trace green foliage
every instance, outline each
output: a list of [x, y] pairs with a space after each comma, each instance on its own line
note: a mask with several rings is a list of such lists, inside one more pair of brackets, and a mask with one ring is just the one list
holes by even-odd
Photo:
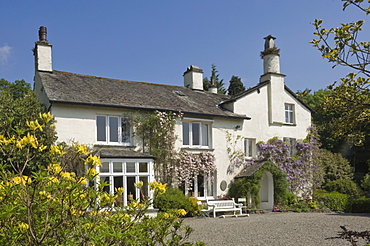
[[274, 185], [274, 204], [281, 203], [288, 204], [291, 197], [288, 188], [288, 183], [285, 174], [271, 162], [266, 162], [263, 166], [250, 177], [245, 177], [236, 179], [231, 185], [228, 192], [228, 197], [248, 197], [248, 193], [252, 198], [252, 202], [251, 207], [260, 205], [260, 197], [259, 193], [260, 189], [260, 183], [265, 171], [269, 171], [273, 175]]
[[323, 181], [323, 185], [324, 185], [330, 181], [341, 179], [351, 180], [353, 177], [353, 169], [350, 165], [349, 162], [338, 153], [333, 153], [329, 151], [324, 149], [320, 149], [319, 157], [318, 162], [321, 167], [323, 170], [324, 174]]
[[150, 154], [156, 157], [156, 161], [155, 170], [157, 174], [158, 179], [162, 179], [167, 182], [171, 178], [167, 176], [168, 166], [169, 168], [174, 160], [173, 156], [176, 156], [175, 147], [175, 142], [177, 137], [174, 133], [174, 129], [176, 121], [176, 118], [180, 117], [180, 115], [174, 113], [168, 112], [164, 112], [156, 111], [149, 114], [135, 114], [133, 118], [133, 123], [135, 131], [135, 135], [139, 136], [142, 140], [143, 144], [142, 151]]
[[337, 179], [339, 180], [328, 181], [323, 187], [326, 191], [331, 192], [335, 191], [344, 194], [346, 194], [353, 197], [358, 197], [362, 195], [363, 195], [363, 193], [356, 183], [354, 181], [347, 179]]
[[10, 83], [10, 82], [2, 78], [1, 80], [0, 78], [0, 89], [1, 93], [7, 92], [8, 93], [15, 99], [23, 98], [24, 97], [29, 94], [30, 94], [31, 90], [32, 92], [30, 84], [23, 80], [17, 80], [13, 82], [15, 83]]
[[[37, 138], [39, 143], [47, 147], [46, 151], [40, 151], [36, 148], [29, 149], [32, 155], [25, 165], [23, 165], [22, 160], [24, 160], [25, 150], [22, 150], [15, 153], [11, 153], [5, 149], [5, 151], [0, 151], [0, 163], [10, 166], [19, 170], [24, 169], [25, 172], [29, 173], [34, 170], [39, 163], [48, 163], [49, 156], [47, 154], [49, 146], [56, 140], [56, 135], [54, 127], [53, 120], [49, 120], [47, 124], [43, 126], [43, 131], [35, 131], [41, 120], [40, 117], [44, 111], [34, 92], [30, 89], [30, 85], [23, 80], [10, 83], [1, 78], [0, 83], [1, 92], [0, 95], [0, 136], [8, 138], [14, 137], [16, 141], [21, 139], [29, 134], [33, 134]], [[37, 119], [32, 123], [34, 124], [32, 129], [29, 128], [30, 119]], [[21, 163], [22, 163], [20, 166], [16, 166]]]
[[240, 93], [246, 90], [241, 80], [242, 79], [237, 76], [232, 76], [232, 77], [229, 83], [230, 83], [228, 89], [228, 95], [235, 95]]
[[158, 196], [154, 199], [154, 204], [153, 202], [154, 207], [159, 209], [160, 211], [169, 212], [174, 210], [183, 209], [187, 212], [187, 216], [195, 216], [199, 214], [199, 208], [194, 198], [190, 198], [184, 195], [182, 191], [176, 188], [169, 187], [165, 193]]
[[[123, 188], [118, 188], [115, 195], [104, 192], [105, 182], [95, 182], [99, 175], [94, 167], [101, 165], [99, 157], [91, 155], [84, 145], [74, 144], [67, 148], [74, 148], [74, 151], [66, 149], [65, 145], [56, 146], [52, 145], [46, 146], [50, 141], [43, 141], [37, 138], [47, 127], [53, 117], [49, 114], [41, 114], [38, 120], [28, 121], [28, 129], [23, 137], [15, 136], [8, 138], [1, 136], [0, 141], [0, 150], [6, 156], [13, 154], [19, 156], [16, 160], [9, 158], [0, 164], [0, 245], [144, 245], [193, 245], [185, 242], [192, 230], [188, 227], [182, 225], [182, 220], [178, 217], [183, 215], [183, 211], [179, 210], [169, 213], [161, 214], [155, 218], [144, 216], [151, 201], [131, 201], [127, 207], [113, 207], [118, 195], [122, 195]], [[82, 160], [87, 166], [86, 171], [79, 176], [74, 172], [68, 171], [58, 162], [67, 163], [74, 157], [77, 164]], [[41, 159], [33, 172], [27, 175], [23, 172], [30, 161], [35, 158], [32, 148], [49, 156], [49, 160]], [[154, 194], [161, 194], [164, 186], [154, 182], [149, 185], [155, 189]], [[66, 152], [70, 153], [67, 158], [63, 158]], [[19, 157], [23, 155], [23, 159]]]
[[351, 199], [346, 209], [346, 212], [351, 213], [370, 213], [370, 198], [360, 197], [362, 198], [352, 199]]
[[348, 205], [350, 196], [345, 194], [340, 193], [335, 191], [330, 193], [322, 191], [315, 191], [313, 196], [314, 200], [320, 203], [323, 203], [325, 206], [334, 211], [345, 211], [345, 210]]
[[220, 79], [219, 76], [215, 63], [211, 65], [212, 68], [210, 80], [206, 77], [203, 80], [203, 89], [206, 91], [208, 91], [211, 86], [211, 81], [213, 80], [215, 86], [218, 90], [218, 94], [224, 94], [226, 93], [226, 89], [224, 88], [224, 84], [223, 79]]
[[[368, 67], [370, 60], [369, 54], [370, 42], [360, 40], [359, 38], [364, 24], [363, 20], [356, 21], [349, 23], [343, 23], [340, 27], [327, 29], [322, 27], [323, 20], [319, 20], [315, 19], [313, 23], [316, 30], [314, 34], [318, 37], [310, 42], [321, 52], [323, 58], [334, 64], [333, 68], [338, 65], [345, 66], [354, 70], [350, 73], [338, 83], [328, 87], [331, 93], [329, 97], [325, 98], [324, 105], [324, 112], [333, 112], [338, 116], [331, 121], [329, 127], [333, 128], [334, 137], [346, 137], [348, 142], [355, 145], [363, 145], [365, 140], [366, 132], [369, 128], [369, 120], [370, 113], [369, 109], [370, 101], [370, 93], [369, 88], [370, 82], [369, 78], [370, 74]], [[355, 6], [367, 15], [369, 14], [369, 2], [347, 0], [343, 0], [343, 5], [344, 9], [350, 6]]]

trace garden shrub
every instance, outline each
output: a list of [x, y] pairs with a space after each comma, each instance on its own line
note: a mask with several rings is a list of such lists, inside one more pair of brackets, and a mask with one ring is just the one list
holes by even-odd
[[324, 172], [323, 182], [324, 186], [327, 182], [340, 179], [349, 180], [353, 179], [353, 169], [350, 164], [348, 160], [342, 157], [341, 154], [337, 153], [333, 153], [328, 150], [324, 149], [320, 149], [319, 157], [318, 162]]
[[339, 180], [328, 181], [323, 187], [326, 191], [331, 192], [335, 191], [340, 193], [349, 195], [353, 197], [359, 197], [362, 195], [363, 195], [361, 190], [355, 182], [351, 180], [347, 179], [337, 179]]
[[183, 192], [177, 188], [169, 187], [165, 193], [157, 196], [154, 200], [154, 207], [159, 209], [160, 211], [167, 212], [180, 209], [184, 209], [187, 213], [187, 216], [194, 216], [198, 215], [199, 211], [198, 205], [196, 204], [195, 206], [195, 203], [194, 198], [189, 198], [183, 194]]
[[370, 213], [370, 198], [360, 197], [362, 198], [352, 199], [351, 199], [345, 211], [345, 212], [356, 213]]
[[[145, 214], [151, 202], [149, 199], [131, 201], [126, 207], [113, 207], [117, 197], [124, 192], [122, 187], [116, 189], [114, 194], [105, 193], [103, 188], [109, 184], [105, 182], [96, 182], [99, 176], [95, 167], [101, 165], [100, 158], [87, 152], [86, 145], [72, 144], [76, 160], [83, 161], [85, 171], [80, 175], [65, 168], [72, 168], [65, 163], [71, 161], [72, 154], [65, 156], [67, 150], [64, 145], [51, 145], [48, 135], [44, 132], [46, 128], [55, 129], [50, 125], [52, 118], [51, 114], [41, 114], [36, 121], [27, 121], [28, 129], [16, 131], [16, 135], [10, 136], [0, 135], [0, 151], [5, 158], [1, 158], [0, 167], [0, 245], [104, 245], [192, 245], [185, 242], [193, 229], [183, 225], [183, 221], [179, 217], [184, 215], [185, 211], [180, 209], [171, 213], [164, 213], [154, 218], [149, 217]], [[165, 191], [165, 185], [153, 182], [149, 184], [157, 196]], [[24, 173], [31, 160], [37, 160], [37, 165], [33, 161], [32, 172]]]
[[323, 205], [334, 211], [344, 211], [348, 205], [349, 199], [349, 195], [340, 193], [335, 191], [330, 193], [323, 191], [315, 191], [314, 194], [314, 200], [315, 200], [320, 203], [321, 203], [325, 204]]

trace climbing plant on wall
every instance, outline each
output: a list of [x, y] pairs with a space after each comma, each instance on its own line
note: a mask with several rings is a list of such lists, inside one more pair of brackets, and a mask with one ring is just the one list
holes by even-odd
[[190, 188], [195, 176], [202, 174], [206, 176], [211, 177], [216, 168], [214, 161], [214, 157], [213, 153], [205, 152], [194, 154], [190, 152], [176, 150], [175, 146], [175, 142], [178, 138], [175, 132], [176, 119], [181, 118], [181, 114], [170, 112], [165, 112], [155, 111], [154, 113], [146, 114], [135, 114], [133, 118], [134, 126], [134, 134], [142, 139], [142, 151], [152, 155], [156, 158], [155, 165], [156, 178], [162, 181], [170, 183], [175, 182], [181, 183], [184, 182]]
[[273, 175], [274, 191], [274, 202], [275, 204], [279, 203], [288, 204], [291, 196], [288, 189], [287, 175], [273, 163], [270, 161], [266, 161], [261, 168], [252, 175], [248, 177], [237, 178], [232, 184], [228, 192], [228, 196], [233, 197], [246, 197], [250, 194], [252, 201], [251, 207], [260, 205], [260, 197], [259, 193], [261, 186], [261, 180], [265, 172], [268, 171]]

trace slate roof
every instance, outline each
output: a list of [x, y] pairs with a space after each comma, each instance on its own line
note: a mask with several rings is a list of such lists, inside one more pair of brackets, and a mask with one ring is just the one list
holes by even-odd
[[263, 161], [258, 161], [256, 162], [252, 165], [244, 169], [237, 175], [234, 177], [237, 178], [249, 177], [251, 176], [263, 166], [266, 162], [265, 160], [261, 160]]
[[228, 95], [214, 94], [207, 92], [202, 92], [179, 86], [175, 86], [123, 80], [113, 79], [63, 72], [54, 70], [53, 72], [38, 72], [41, 79], [44, 90], [51, 103], [60, 103], [84, 105], [125, 108], [147, 110], [158, 110], [180, 112], [185, 114], [206, 116], [211, 117], [224, 117], [240, 119], [250, 119], [245, 115], [239, 115], [219, 106], [221, 102], [231, 99]]
[[97, 147], [99, 146], [95, 147], [97, 150], [97, 151], [96, 155], [100, 156], [102, 158], [123, 158], [121, 157], [128, 158], [134, 158], [132, 159], [141, 158], [139, 159], [144, 158], [154, 159], [154, 157], [150, 155], [144, 153], [133, 151], [133, 150], [120, 147]]

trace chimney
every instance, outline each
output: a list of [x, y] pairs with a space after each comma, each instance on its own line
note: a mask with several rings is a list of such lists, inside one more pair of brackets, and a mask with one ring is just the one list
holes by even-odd
[[39, 29], [39, 41], [35, 42], [35, 47], [33, 51], [34, 52], [35, 60], [35, 67], [36, 71], [43, 71], [52, 72], [52, 55], [51, 50], [52, 46], [51, 44], [47, 42], [47, 31], [46, 27], [42, 26]]
[[183, 73], [184, 79], [184, 86], [194, 90], [198, 90], [203, 91], [203, 70], [201, 69], [197, 66], [192, 65], [188, 67], [187, 66], [187, 71]]
[[208, 90], [210, 92], [214, 94], [217, 94], [218, 92], [218, 90], [214, 83], [214, 79], [211, 75], [211, 84]]
[[280, 50], [276, 48], [274, 40], [277, 39], [271, 35], [270, 35], [266, 37], [265, 38], [265, 45], [264, 46], [265, 50], [261, 52], [261, 56], [264, 61], [263, 66], [264, 74], [271, 73], [280, 73], [280, 65], [279, 54]]

